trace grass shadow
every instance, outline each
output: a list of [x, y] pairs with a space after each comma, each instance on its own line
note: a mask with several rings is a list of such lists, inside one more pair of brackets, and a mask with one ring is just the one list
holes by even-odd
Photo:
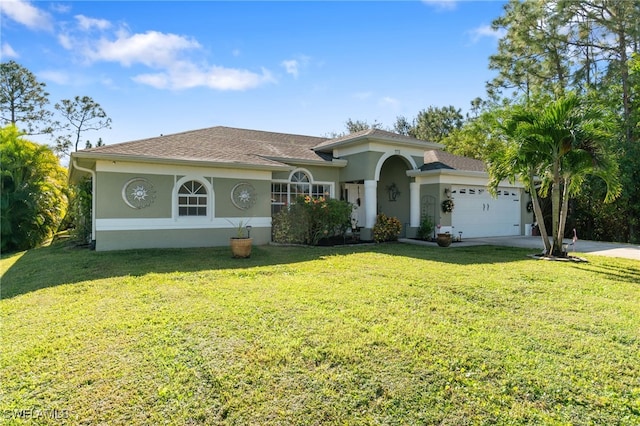
[[142, 276], [151, 273], [194, 272], [209, 270], [248, 268], [281, 264], [290, 264], [315, 260], [329, 255], [347, 255], [353, 253], [371, 252], [458, 265], [464, 265], [485, 263], [492, 264], [527, 260], [525, 256], [530, 250], [493, 246], [460, 247], [453, 249], [445, 249], [396, 243], [327, 247], [258, 246], [253, 248], [252, 256], [247, 259], [233, 259], [227, 247], [172, 249], [155, 249], [97, 252], [73, 247], [65, 243], [58, 243], [53, 245], [3, 257], [5, 271], [1, 278], [0, 299], [12, 298], [26, 293], [60, 285], [121, 276]]
[[640, 284], [640, 262], [637, 268], [623, 266], [618, 262], [613, 259], [609, 259], [609, 263], [596, 265], [589, 263], [579, 265], [579, 269], [592, 273], [602, 275], [606, 278], [619, 282], [625, 282], [633, 284]]

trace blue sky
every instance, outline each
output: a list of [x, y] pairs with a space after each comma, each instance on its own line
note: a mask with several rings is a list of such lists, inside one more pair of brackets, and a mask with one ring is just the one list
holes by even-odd
[[485, 96], [485, 82], [494, 76], [488, 68], [488, 57], [496, 51], [498, 35], [489, 29], [492, 20], [501, 15], [504, 2], [472, 1], [321, 2], [115, 1], [4, 1], [0, 2], [2, 62], [12, 59], [32, 71], [47, 87], [52, 105], [60, 100], [87, 95], [99, 102], [113, 121], [112, 129], [85, 133], [82, 139], [95, 141], [100, 137], [108, 144], [219, 125], [318, 136], [344, 131], [344, 122], [350, 118], [392, 126], [399, 114], [412, 118], [425, 107], [453, 105], [466, 111], [472, 98]]

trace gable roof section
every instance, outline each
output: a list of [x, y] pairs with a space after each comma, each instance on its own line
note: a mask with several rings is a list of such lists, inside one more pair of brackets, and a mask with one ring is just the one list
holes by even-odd
[[431, 150], [424, 153], [424, 165], [420, 167], [420, 171], [437, 170], [453, 170], [479, 172], [486, 172], [485, 164], [480, 160], [459, 156], [440, 150]]
[[364, 140], [370, 139], [378, 140], [398, 145], [402, 145], [424, 149], [435, 149], [444, 147], [436, 143], [420, 140], [415, 138], [394, 133], [378, 129], [368, 129], [337, 138], [325, 140], [315, 146], [314, 149], [319, 152], [329, 152], [337, 147], [341, 147], [358, 143]]
[[243, 164], [251, 166], [280, 167], [285, 166], [282, 160], [291, 160], [331, 162], [332, 156], [324, 153], [316, 153], [312, 148], [326, 140], [326, 138], [251, 130], [219, 126], [134, 141], [98, 147], [76, 152], [74, 156], [81, 158], [124, 158], [140, 161], [188, 161], [237, 165]]

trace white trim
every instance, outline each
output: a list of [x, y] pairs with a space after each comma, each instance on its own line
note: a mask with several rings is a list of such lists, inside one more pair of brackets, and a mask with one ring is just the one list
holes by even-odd
[[374, 179], [379, 182], [381, 169], [385, 161], [391, 157], [398, 156], [403, 158], [408, 161], [410, 165], [412, 170], [418, 169], [417, 166], [413, 158], [400, 150], [393, 151], [387, 152], [378, 160], [375, 171]]
[[415, 182], [410, 182], [410, 227], [420, 227], [420, 185]]
[[387, 143], [387, 144], [376, 142], [369, 142], [353, 146], [334, 148], [333, 155], [338, 158], [341, 158], [345, 156], [368, 152], [374, 152], [385, 153], [391, 151], [400, 150], [403, 154], [424, 158], [424, 151], [435, 149], [428, 147], [422, 148], [412, 147], [408, 147], [404, 145]]
[[96, 227], [97, 231], [124, 231], [147, 230], [199, 229], [234, 229], [235, 225], [241, 222], [244, 224], [250, 225], [254, 228], [267, 228], [271, 227], [271, 217], [230, 217], [226, 218], [216, 218], [212, 220], [202, 221], [181, 221], [177, 222], [170, 218], [162, 218], [108, 219], [97, 219]]
[[365, 227], [371, 229], [375, 225], [377, 213], [377, 180], [364, 180], [364, 193], [365, 205]]
[[267, 171], [240, 169], [209, 167], [202, 167], [182, 165], [142, 163], [137, 163], [122, 161], [112, 161], [98, 160], [96, 163], [96, 172], [105, 172], [143, 174], [172, 175], [205, 175], [209, 177], [254, 180], [271, 180], [272, 172]]
[[[433, 170], [431, 171], [408, 171], [407, 176], [415, 178], [415, 181], [421, 184], [451, 184], [460, 185], [487, 186], [489, 182], [489, 176], [486, 172], [447, 170]], [[524, 188], [522, 182], [518, 180], [512, 183], [507, 180], [500, 181], [499, 186], [503, 187], [518, 188]]]
[[287, 204], [291, 204], [291, 191], [289, 185], [296, 184], [300, 184], [300, 182], [292, 182], [291, 177], [297, 172], [302, 172], [306, 174], [309, 178], [310, 191], [312, 185], [321, 185], [328, 186], [330, 190], [329, 198], [335, 198], [335, 182], [329, 181], [316, 181], [314, 178], [312, 173], [307, 169], [298, 167], [292, 170], [289, 175], [288, 179], [272, 179], [271, 183], [287, 184]]
[[[309, 178], [309, 183], [313, 183], [313, 176], [311, 172], [305, 168], [297, 167], [291, 171], [289, 175], [288, 180], [290, 183], [293, 183], [291, 179], [295, 173], [302, 172], [308, 176]], [[301, 182], [297, 182], [295, 183], [299, 183]]]
[[329, 150], [333, 150], [333, 152], [341, 151], [354, 146], [359, 147], [370, 144], [381, 145], [389, 148], [389, 146], [420, 150], [422, 153], [426, 150], [443, 149], [444, 145], [432, 142], [409, 138], [403, 140], [385, 136], [365, 134], [357, 137], [353, 137], [350, 139], [345, 139], [315, 148], [314, 150], [322, 152], [326, 152]]

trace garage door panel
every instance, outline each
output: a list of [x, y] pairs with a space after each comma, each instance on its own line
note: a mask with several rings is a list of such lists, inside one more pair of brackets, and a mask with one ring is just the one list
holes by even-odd
[[455, 207], [452, 213], [453, 234], [463, 233], [463, 238], [520, 235], [520, 202], [519, 191], [502, 188], [498, 190], [497, 198], [493, 198], [485, 188], [479, 187], [467, 187], [460, 186], [452, 188], [452, 197], [455, 203]]

